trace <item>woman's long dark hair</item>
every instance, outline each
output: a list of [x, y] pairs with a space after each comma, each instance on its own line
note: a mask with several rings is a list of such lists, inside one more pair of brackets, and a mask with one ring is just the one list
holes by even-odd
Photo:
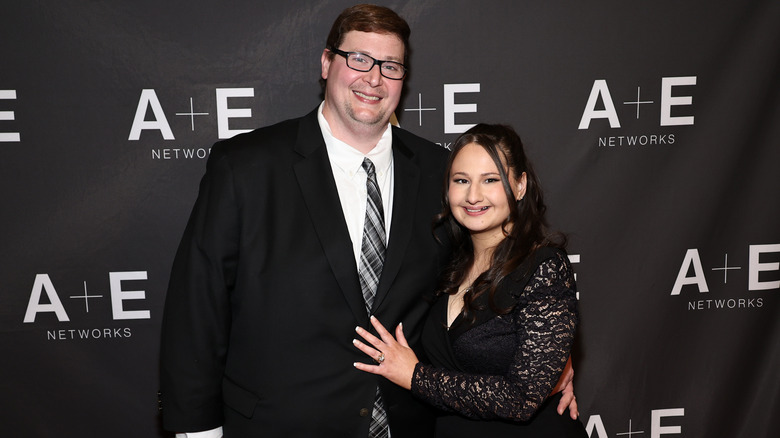
[[[464, 320], [474, 322], [474, 311], [482, 310], [474, 300], [487, 293], [490, 309], [499, 314], [507, 314], [512, 308], [497, 308], [494, 297], [498, 284], [534, 253], [539, 247], [551, 246], [563, 249], [567, 240], [563, 234], [550, 232], [545, 216], [546, 208], [539, 182], [531, 163], [526, 157], [521, 139], [513, 129], [506, 125], [478, 124], [460, 136], [453, 145], [445, 174], [441, 213], [435, 217], [435, 226], [442, 225], [450, 236], [453, 249], [451, 261], [444, 271], [437, 295], [456, 294], [467, 276], [474, 261], [473, 246], [468, 229], [456, 221], [452, 214], [448, 196], [452, 163], [460, 151], [467, 145], [476, 143], [485, 149], [497, 166], [510, 208], [510, 215], [501, 226], [505, 237], [494, 249], [488, 269], [478, 277], [464, 295]], [[515, 182], [509, 179], [510, 170], [518, 179], [525, 171], [526, 177], [526, 188], [524, 197], [517, 202], [511, 185]]]

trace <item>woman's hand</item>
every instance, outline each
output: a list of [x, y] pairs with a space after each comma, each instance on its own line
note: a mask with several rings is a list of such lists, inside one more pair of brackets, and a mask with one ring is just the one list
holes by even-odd
[[361, 327], [356, 327], [356, 331], [369, 345], [356, 339], [352, 340], [355, 346], [374, 360], [378, 364], [372, 365], [357, 362], [353, 365], [359, 370], [383, 376], [392, 382], [408, 390], [410, 389], [415, 366], [419, 361], [414, 352], [409, 346], [404, 336], [402, 324], [398, 325], [396, 329], [396, 340], [375, 317], [371, 316], [371, 323], [382, 339], [377, 338]]

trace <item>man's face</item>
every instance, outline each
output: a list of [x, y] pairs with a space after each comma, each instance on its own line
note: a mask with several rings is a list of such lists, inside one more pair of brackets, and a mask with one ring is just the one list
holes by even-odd
[[[348, 67], [344, 57], [335, 54], [330, 60], [328, 51], [324, 51], [321, 59], [322, 67], [322, 77], [327, 80], [323, 113], [335, 136], [352, 136], [385, 128], [392, 114], [398, 105], [403, 85], [403, 80], [391, 80], [380, 75], [379, 66], [374, 66], [369, 72], [359, 72]], [[351, 31], [344, 35], [343, 43], [337, 49], [348, 52], [359, 52], [370, 56], [378, 60], [390, 60], [404, 63], [404, 44], [396, 35]]]

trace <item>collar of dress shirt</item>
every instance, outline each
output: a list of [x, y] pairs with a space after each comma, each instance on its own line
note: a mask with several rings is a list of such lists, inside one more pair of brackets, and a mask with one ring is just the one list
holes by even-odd
[[392, 160], [392, 129], [389, 123], [381, 138], [377, 144], [369, 153], [365, 155], [346, 143], [334, 137], [327, 121], [322, 113], [323, 103], [318, 107], [318, 120], [327, 149], [331, 164], [352, 177], [360, 171], [364, 157], [369, 158], [374, 164], [377, 173], [380, 178], [389, 171]]

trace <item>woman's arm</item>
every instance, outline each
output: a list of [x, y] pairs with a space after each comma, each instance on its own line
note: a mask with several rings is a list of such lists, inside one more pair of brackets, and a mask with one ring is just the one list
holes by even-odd
[[359, 369], [388, 377], [393, 382], [411, 390], [417, 396], [438, 408], [459, 413], [472, 418], [504, 418], [520, 420], [528, 420], [552, 391], [567, 361], [573, 340], [576, 323], [576, 301], [574, 293], [573, 273], [563, 254], [558, 257], [549, 259], [540, 265], [523, 293], [523, 303], [517, 306], [512, 315], [517, 333], [517, 347], [507, 374], [501, 375], [472, 374], [442, 369], [418, 363], [408, 346], [400, 344], [402, 333], [400, 329], [395, 330], [400, 342], [395, 342], [385, 329], [379, 330], [378, 322], [374, 323], [382, 339], [365, 337], [362, 328], [358, 331], [374, 348], [356, 341], [357, 347], [376, 360], [384, 352], [384, 362], [377, 365], [357, 364]]

